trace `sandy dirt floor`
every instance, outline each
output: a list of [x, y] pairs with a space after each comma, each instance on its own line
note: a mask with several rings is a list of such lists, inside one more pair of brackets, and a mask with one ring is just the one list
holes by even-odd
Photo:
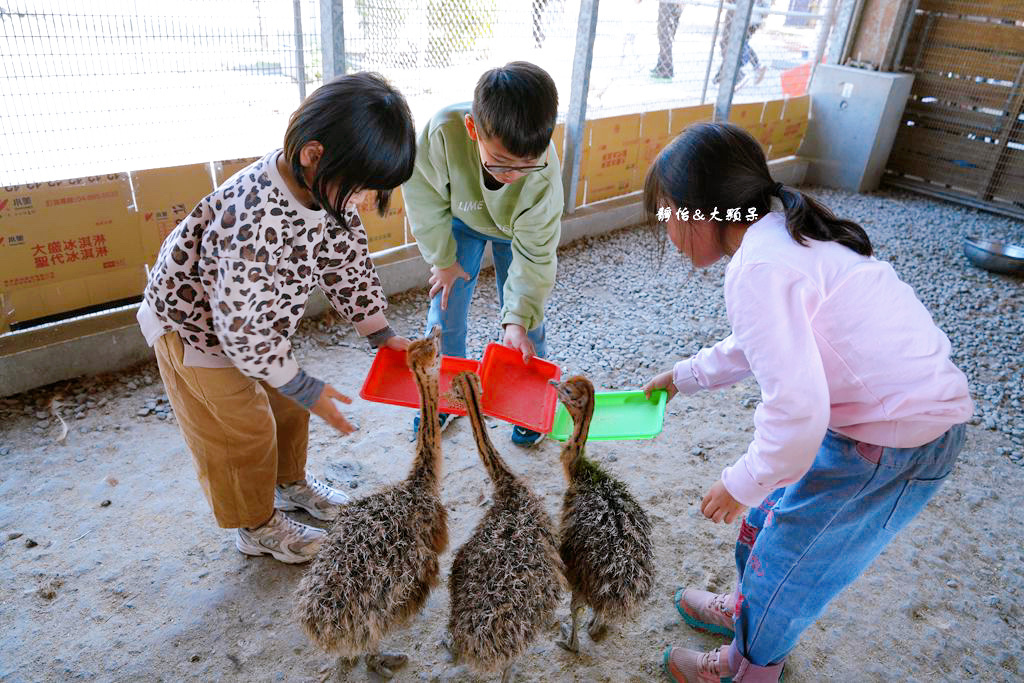
[[[232, 533], [215, 527], [172, 415], [168, 415], [154, 363], [113, 376], [87, 378], [6, 400], [0, 443], [0, 681], [141, 680], [374, 681], [362, 664], [342, 666], [309, 643], [291, 615], [292, 593], [304, 569], [237, 553]], [[997, 432], [970, 425], [966, 450], [949, 482], [924, 512], [808, 631], [787, 662], [786, 681], [1019, 681], [1024, 673], [1022, 590], [1024, 586], [1024, 522], [1018, 510], [1024, 469], [998, 454], [1010, 443]], [[555, 646], [556, 624], [519, 660], [518, 681], [644, 681], [661, 679], [660, 654], [666, 643], [709, 649], [722, 642], [686, 628], [670, 602], [680, 584], [727, 591], [734, 580], [732, 552], [737, 526], [714, 525], [699, 515], [700, 496], [749, 442], [757, 388], [750, 380], [728, 390], [671, 401], [663, 433], [652, 441], [592, 443], [589, 454], [627, 483], [651, 515], [656, 538], [657, 584], [641, 617], [617, 626], [601, 644], [584, 637], [579, 657]], [[357, 400], [348, 412], [361, 428], [343, 439], [313, 419], [308, 470], [357, 496], [405, 476], [413, 450], [408, 436], [413, 410]], [[489, 486], [474, 449], [468, 421], [461, 419], [444, 434], [443, 496], [450, 512], [451, 545], [442, 562], [443, 573], [489, 502]], [[439, 644], [447, 617], [447, 588], [443, 583], [411, 626], [388, 637], [385, 648], [410, 654], [396, 681], [485, 681], [451, 662]], [[306, 368], [354, 397], [373, 358], [353, 334], [323, 321], [305, 324], [297, 352]], [[509, 425], [494, 421], [492, 435], [513, 468], [524, 476], [557, 515], [563, 490], [557, 443], [548, 441], [532, 452], [518, 449], [508, 441]], [[416, 329], [425, 306], [424, 290], [395, 298], [391, 314], [400, 329]], [[81, 408], [69, 415], [71, 433], [63, 444], [54, 442], [60, 426], [46, 414], [46, 402], [57, 392]], [[665, 348], [644, 351], [654, 367], [667, 367], [679, 354]], [[609, 387], [616, 368], [591, 368], [595, 383]], [[494, 278], [482, 277], [481, 290], [492, 291]], [[474, 307], [494, 305], [486, 296]], [[566, 596], [559, 618], [569, 613]]]

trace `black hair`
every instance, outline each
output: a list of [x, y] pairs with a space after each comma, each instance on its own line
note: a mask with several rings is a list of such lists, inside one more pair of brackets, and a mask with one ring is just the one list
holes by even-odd
[[517, 61], [484, 73], [475, 86], [472, 113], [476, 125], [485, 138], [497, 138], [509, 153], [519, 158], [535, 158], [543, 154], [549, 145], [557, 117], [558, 95], [554, 81], [546, 71], [532, 63]]
[[[784, 205], [787, 229], [793, 240], [805, 247], [808, 239], [837, 242], [862, 255], [871, 256], [874, 249], [864, 229], [853, 221], [838, 218], [827, 208], [811, 197], [771, 179], [764, 153], [758, 142], [745, 130], [731, 123], [697, 123], [688, 127], [663, 149], [647, 172], [644, 190], [644, 203], [648, 223], [655, 224], [660, 203], [670, 199], [678, 208], [699, 209], [707, 216], [712, 208], [741, 207], [744, 215], [752, 207], [760, 218], [770, 211], [771, 196], [778, 196]], [[723, 242], [724, 229], [729, 224], [723, 221], [718, 232], [719, 245]]]
[[[339, 77], [323, 85], [308, 96], [290, 118], [284, 141], [284, 154], [298, 183], [310, 192], [323, 209], [340, 225], [348, 227], [343, 216], [347, 200], [353, 193], [366, 189], [377, 190], [376, 208], [382, 217], [387, 210], [392, 190], [411, 178], [414, 164], [416, 135], [411, 113], [405, 98], [378, 73], [360, 72]], [[310, 185], [306, 181], [300, 158], [301, 147], [312, 141], [321, 143], [323, 149]], [[328, 186], [337, 185], [338, 193], [334, 205], [327, 200]]]

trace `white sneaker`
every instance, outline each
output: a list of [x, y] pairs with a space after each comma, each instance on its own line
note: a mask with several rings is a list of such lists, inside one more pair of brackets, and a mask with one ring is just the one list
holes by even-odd
[[301, 509], [318, 519], [328, 521], [336, 519], [341, 506], [350, 501], [349, 497], [344, 493], [321, 482], [307, 473], [304, 480], [288, 486], [276, 486], [274, 507], [279, 510], [290, 511]]
[[326, 534], [323, 530], [296, 522], [282, 512], [276, 510], [268, 523], [254, 529], [237, 528], [236, 547], [243, 554], [255, 556], [268, 554], [280, 561], [292, 564], [309, 561], [315, 556]]

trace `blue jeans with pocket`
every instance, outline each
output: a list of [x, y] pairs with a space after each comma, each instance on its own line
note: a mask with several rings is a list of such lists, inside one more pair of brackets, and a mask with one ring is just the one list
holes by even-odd
[[[465, 358], [469, 308], [480, 270], [486, 242], [491, 242], [495, 270], [499, 307], [503, 306], [503, 291], [512, 259], [511, 241], [490, 237], [473, 230], [458, 218], [452, 218], [452, 228], [457, 247], [456, 261], [471, 278], [467, 280], [457, 279], [450, 291], [446, 310], [441, 309], [441, 292], [432, 298], [428, 311], [426, 327], [428, 332], [435, 325], [441, 325], [441, 346], [443, 355]], [[536, 328], [528, 331], [528, 336], [533, 343], [538, 357], [546, 358], [545, 330], [543, 322]]]
[[951, 472], [965, 441], [965, 426], [960, 423], [930, 443], [914, 448], [884, 448], [862, 443], [829, 430], [809, 471], [800, 481], [772, 493], [757, 509], [751, 509], [743, 520], [735, 550], [739, 578], [735, 618], [735, 639], [730, 650], [730, 662], [735, 681], [777, 681], [784, 659], [797, 643], [801, 633], [818, 618], [832, 599], [862, 573], [893, 538], [923, 509]]

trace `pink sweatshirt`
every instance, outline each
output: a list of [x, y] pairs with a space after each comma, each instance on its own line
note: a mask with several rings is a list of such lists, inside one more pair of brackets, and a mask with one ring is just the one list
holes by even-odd
[[884, 447], [916, 447], [935, 439], [955, 424], [967, 421], [974, 412], [965, 375], [950, 362], [950, 342], [908, 285], [902, 282], [889, 264], [861, 255], [837, 243], [808, 240], [808, 247], [797, 244], [787, 233], [784, 214], [774, 211], [749, 227], [725, 274], [725, 300], [733, 334], [674, 366], [674, 383], [682, 394], [729, 386], [753, 374], [761, 389], [762, 401], [754, 413], [755, 435], [743, 457], [722, 472], [722, 481], [733, 498], [747, 506], [757, 507], [771, 491], [799, 480], [809, 470], [828, 428], [853, 439]]

